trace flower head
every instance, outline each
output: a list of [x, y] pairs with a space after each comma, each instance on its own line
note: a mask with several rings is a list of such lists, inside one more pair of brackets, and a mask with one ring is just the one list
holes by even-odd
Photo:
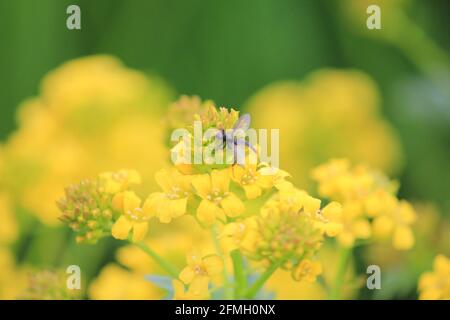
[[264, 168], [258, 168], [257, 164], [252, 164], [248, 163], [244, 166], [238, 165], [232, 165], [232, 179], [236, 182], [243, 188], [248, 199], [253, 199], [259, 197], [262, 193], [264, 189], [270, 189], [273, 185], [273, 176], [269, 175], [265, 175], [260, 171]]
[[322, 274], [322, 266], [320, 262], [318, 261], [314, 261], [307, 259], [305, 259], [300, 262], [298, 266], [293, 269], [292, 274], [293, 278], [298, 281], [305, 280], [309, 282], [315, 282], [318, 275]]
[[148, 223], [151, 215], [147, 202], [141, 208], [141, 200], [133, 191], [125, 191], [116, 195], [114, 201], [115, 206], [122, 213], [112, 227], [112, 234], [114, 238], [122, 240], [127, 239], [130, 232], [132, 232], [132, 241], [139, 241], [144, 239], [148, 230]]
[[450, 300], [450, 259], [442, 255], [437, 255], [434, 261], [433, 271], [424, 273], [420, 278], [419, 283], [419, 290], [420, 294], [419, 298], [423, 300]]
[[65, 197], [58, 200], [57, 204], [62, 214], [59, 219], [68, 225], [71, 229], [77, 233], [77, 242], [81, 242], [96, 243], [102, 237], [109, 234], [113, 223], [113, 212], [112, 203], [113, 195], [104, 191], [104, 189], [100, 188], [98, 179], [92, 180], [85, 180], [77, 184], [68, 186], [65, 190]]
[[214, 170], [209, 174], [198, 175], [193, 178], [192, 183], [197, 195], [199, 195], [202, 199], [197, 209], [197, 217], [200, 222], [206, 225], [211, 225], [218, 219], [224, 222], [226, 221], [227, 217], [233, 218], [240, 215], [245, 211], [245, 207], [243, 203], [233, 192], [229, 191], [230, 179], [230, 175], [229, 170], [226, 169], [222, 170]]
[[393, 247], [400, 250], [410, 249], [414, 243], [414, 236], [410, 227], [416, 220], [415, 211], [409, 203], [397, 199], [396, 194], [398, 187], [396, 182], [390, 180], [383, 174], [366, 166], [361, 165], [352, 167], [347, 159], [332, 159], [328, 163], [318, 166], [312, 173], [313, 177], [318, 183], [319, 194], [342, 203], [343, 208], [340, 220], [344, 228], [338, 237], [340, 244], [347, 247], [353, 246], [356, 240], [373, 238], [382, 240], [391, 237]]
[[[340, 228], [337, 222], [327, 220], [333, 215], [339, 215], [339, 206], [335, 204], [328, 208], [320, 209], [320, 200], [310, 196], [304, 191], [296, 189], [280, 191], [276, 194], [264, 204], [259, 215], [254, 216], [257, 227], [258, 236], [256, 237], [255, 250], [247, 253], [249, 258], [264, 261], [270, 263], [282, 262], [282, 267], [289, 270], [296, 270], [295, 276], [299, 279], [303, 277], [299, 275], [306, 269], [305, 263], [300, 267], [301, 262], [305, 259], [311, 259], [317, 252], [324, 240], [324, 235], [336, 235]], [[333, 227], [327, 229], [327, 223], [331, 223]], [[328, 214], [325, 218], [323, 215], [323, 210]]]
[[255, 219], [251, 217], [246, 219], [242, 221], [232, 222], [225, 225], [222, 230], [219, 237], [221, 245], [225, 252], [230, 252], [237, 249], [240, 249], [247, 252], [253, 252], [259, 236], [257, 223]]
[[174, 218], [181, 216], [186, 213], [188, 200], [192, 196], [193, 192], [191, 184], [192, 176], [187, 175], [183, 175], [176, 170], [162, 170], [156, 173], [155, 178], [158, 184], [164, 192], [152, 193], [147, 200], [147, 207], [149, 211], [163, 223], [169, 223]]
[[190, 285], [187, 292], [184, 291], [184, 286], [182, 287], [179, 282], [174, 282], [175, 294], [176, 298], [196, 297], [200, 298], [209, 296], [209, 288], [208, 288], [210, 280], [213, 279], [222, 273], [223, 267], [223, 261], [219, 256], [214, 254], [202, 256], [196, 251], [192, 251], [187, 254], [187, 265], [181, 272], [179, 276], [180, 280], [186, 285]]

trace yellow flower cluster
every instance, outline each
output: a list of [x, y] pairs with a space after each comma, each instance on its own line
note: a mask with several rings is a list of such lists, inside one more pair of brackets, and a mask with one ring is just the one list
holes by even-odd
[[[93, 242], [110, 233], [114, 238], [124, 240], [130, 239], [134, 247], [121, 250], [118, 259], [129, 271], [113, 264], [106, 267], [89, 291], [93, 298], [121, 297], [119, 293], [109, 290], [108, 279], [116, 277], [117, 281], [133, 283], [155, 268], [168, 275], [163, 282], [169, 279], [172, 287], [169, 291], [175, 299], [207, 299], [213, 297], [229, 297], [240, 298], [253, 298], [260, 294], [264, 284], [275, 271], [282, 269], [289, 271], [293, 280], [312, 283], [324, 272], [317, 255], [327, 237], [335, 237], [345, 246], [353, 246], [355, 239], [368, 239], [372, 234], [382, 236], [393, 235], [394, 246], [405, 250], [412, 245], [409, 228], [416, 215], [408, 203], [395, 198], [395, 184], [378, 172], [362, 166], [351, 168], [348, 160], [334, 160], [314, 170], [314, 177], [319, 183], [319, 194], [332, 200], [324, 206], [320, 200], [297, 188], [287, 179], [291, 176], [283, 170], [277, 170], [260, 161], [258, 151], [246, 145], [246, 156], [255, 156], [256, 162], [214, 164], [173, 164], [154, 173], [155, 180], [160, 189], [142, 200], [133, 189], [141, 183], [140, 175], [134, 170], [101, 173], [96, 179], [82, 182], [66, 189], [66, 197], [58, 202], [64, 221], [77, 232], [79, 241]], [[239, 121], [239, 111], [217, 108], [211, 101], [203, 102], [197, 97], [183, 97], [170, 107], [168, 127], [181, 124], [191, 133], [193, 126], [186, 122], [199, 120], [204, 128], [233, 129]], [[182, 240], [188, 264], [182, 268], [180, 263], [166, 260], [168, 249], [159, 250], [153, 237], [157, 235], [162, 236], [169, 230], [183, 230], [190, 227], [186, 219], [193, 221], [200, 227], [212, 233], [209, 243], [215, 243], [215, 248], [204, 251], [198, 248], [199, 242], [189, 242], [193, 247], [186, 247], [187, 241]], [[162, 297], [161, 288], [141, 284], [135, 298]], [[136, 250], [150, 257], [156, 265], [142, 264], [136, 256]], [[152, 218], [157, 228], [148, 235], [149, 222]], [[212, 141], [202, 140], [202, 149], [208, 148]], [[258, 274], [260, 278], [250, 283], [251, 276]], [[233, 277], [228, 275], [231, 266], [234, 272]], [[225, 152], [225, 142], [221, 147]], [[164, 227], [170, 223], [171, 229]]]
[[433, 271], [424, 273], [420, 278], [419, 285], [420, 299], [425, 300], [450, 300], [450, 259], [443, 255], [437, 255], [434, 261]]
[[20, 206], [38, 217], [42, 222], [53, 225], [57, 223], [58, 212], [53, 201], [61, 196], [64, 186], [106, 170], [117, 170], [123, 167], [136, 168], [142, 175], [147, 183], [142, 186], [151, 189], [154, 185], [151, 179], [157, 168], [161, 167], [167, 157], [163, 141], [164, 131], [160, 121], [161, 112], [171, 99], [171, 92], [160, 80], [124, 67], [121, 62], [110, 56], [92, 56], [69, 61], [50, 73], [43, 79], [39, 96], [26, 101], [17, 109], [18, 128], [0, 148], [0, 194], [6, 194], [13, 210]]
[[144, 213], [140, 206], [141, 201], [135, 193], [129, 189], [131, 185], [140, 184], [140, 176], [136, 171], [130, 170], [122, 170], [118, 172], [108, 172], [100, 174], [96, 179], [83, 181], [78, 184], [67, 187], [65, 197], [58, 200], [57, 204], [62, 213], [59, 219], [65, 223], [77, 233], [77, 242], [95, 243], [102, 237], [111, 233], [118, 239], [127, 239], [130, 231], [133, 231], [133, 241], [141, 240], [145, 237], [147, 230], [149, 217]]
[[397, 173], [401, 165], [400, 143], [392, 127], [381, 115], [379, 93], [375, 83], [369, 76], [359, 71], [324, 69], [315, 72], [302, 81], [293, 81], [270, 84], [255, 94], [244, 107], [252, 116], [254, 128], [278, 128], [280, 132], [280, 163], [284, 163], [282, 167], [293, 175], [293, 181], [302, 186], [309, 186], [308, 173], [316, 166], [334, 157], [344, 157], [356, 162], [365, 162], [388, 173]]
[[292, 189], [282, 190], [273, 195], [261, 208], [260, 213], [241, 221], [230, 223], [225, 226], [221, 235], [224, 248], [228, 251], [238, 249], [242, 250], [251, 260], [263, 261], [266, 266], [279, 263], [282, 268], [292, 270], [292, 275], [295, 280], [306, 279], [313, 282], [317, 275], [321, 273], [321, 264], [312, 260], [324, 241], [324, 236], [336, 236], [342, 228], [341, 224], [335, 221], [339, 219], [341, 212], [341, 207], [337, 202], [332, 202], [322, 209], [320, 207], [321, 201], [310, 196], [304, 191], [293, 188]]
[[342, 222], [343, 230], [337, 238], [342, 245], [348, 247], [352, 247], [357, 239], [383, 239], [392, 238], [392, 244], [396, 249], [403, 250], [410, 249], [414, 244], [414, 236], [410, 226], [416, 221], [416, 214], [412, 206], [406, 201], [397, 199], [396, 194], [397, 185], [381, 173], [362, 165], [351, 167], [349, 161], [345, 159], [334, 159], [314, 169], [312, 176], [318, 183], [318, 190], [320, 195], [341, 203], [343, 207], [342, 216], [334, 221]]

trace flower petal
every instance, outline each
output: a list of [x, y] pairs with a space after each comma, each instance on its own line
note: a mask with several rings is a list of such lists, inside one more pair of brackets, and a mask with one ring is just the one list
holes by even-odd
[[223, 262], [221, 258], [217, 255], [213, 254], [205, 257], [202, 262], [209, 276], [213, 276], [219, 274], [223, 271]]
[[112, 228], [112, 234], [114, 238], [118, 239], [123, 240], [127, 239], [129, 233], [133, 225], [133, 223], [127, 219], [123, 214], [115, 223]]
[[148, 222], [141, 222], [139, 223], [134, 223], [133, 228], [133, 239], [132, 237], [133, 242], [135, 242], [143, 240], [146, 236], [148, 229]]
[[245, 211], [245, 207], [243, 203], [235, 194], [231, 193], [230, 194], [223, 199], [222, 199], [220, 203], [222, 208], [223, 208], [226, 215], [230, 217], [235, 217], [240, 215]]
[[123, 206], [124, 212], [134, 211], [134, 209], [139, 208], [140, 208], [141, 204], [141, 199], [132, 191], [126, 191], [124, 192], [123, 201]]
[[190, 266], [186, 266], [181, 272], [179, 276], [180, 280], [184, 283], [186, 284], [190, 284], [193, 280], [195, 276], [195, 272], [194, 271]]
[[215, 223], [216, 217], [221, 209], [216, 206], [213, 202], [206, 200], [202, 200], [198, 208], [197, 209], [197, 217], [200, 222], [208, 226], [209, 226]]
[[208, 196], [211, 191], [212, 187], [211, 186], [211, 179], [209, 175], [207, 174], [201, 174], [203, 175], [198, 175], [193, 178], [192, 183], [192, 184], [196, 191], [198, 195], [204, 199]]
[[223, 170], [213, 170], [211, 173], [211, 178], [212, 188], [220, 190], [221, 192], [225, 192], [228, 191], [229, 187], [230, 179], [230, 172], [227, 168]]
[[248, 199], [254, 199], [260, 196], [262, 192], [262, 191], [261, 187], [255, 184], [251, 184], [253, 185], [244, 185], [243, 188]]
[[183, 198], [181, 199], [169, 200], [169, 211], [172, 218], [180, 217], [186, 213], [187, 202], [187, 198]]

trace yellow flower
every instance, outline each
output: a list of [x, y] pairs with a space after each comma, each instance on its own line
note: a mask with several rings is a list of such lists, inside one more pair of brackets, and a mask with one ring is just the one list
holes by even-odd
[[[334, 215], [338, 216], [340, 213], [339, 205], [333, 204], [325, 211], [326, 217], [322, 216], [323, 212], [320, 208], [321, 200], [312, 197], [304, 191], [293, 188], [293, 189], [279, 191], [266, 202], [261, 209], [260, 214], [255, 216], [255, 229], [258, 234], [256, 243], [253, 252], [245, 252], [249, 258], [269, 264], [282, 262], [281, 267], [287, 270], [296, 270], [300, 265], [303, 260], [314, 257], [322, 245], [325, 235], [334, 235], [340, 231], [339, 222], [331, 221], [327, 221], [327, 217], [330, 218]], [[325, 225], [330, 222], [333, 226], [328, 229]]]
[[419, 280], [419, 290], [420, 294], [419, 298], [422, 300], [450, 300], [450, 259], [445, 256], [441, 254], [435, 258], [432, 272], [427, 272], [422, 275]]
[[368, 75], [358, 71], [325, 69], [314, 72], [303, 81], [292, 81], [273, 83], [256, 93], [243, 108], [252, 114], [252, 122], [255, 128], [281, 128], [280, 153], [280, 161], [285, 169], [293, 175], [293, 180], [296, 184], [307, 187], [310, 182], [306, 179], [310, 170], [319, 164], [337, 155], [343, 156], [353, 161], [361, 161], [391, 173], [396, 173], [401, 166], [401, 146], [393, 127], [386, 120], [380, 111], [379, 91], [375, 83]]
[[320, 194], [343, 204], [343, 211], [341, 217], [341, 221], [343, 225], [343, 230], [338, 237], [338, 241], [344, 246], [349, 247], [354, 245], [356, 239], [368, 239], [372, 237], [379, 239], [384, 239], [392, 236], [393, 247], [400, 250], [410, 249], [414, 243], [414, 236], [410, 226], [416, 221], [416, 214], [411, 205], [405, 201], [398, 200], [396, 196], [398, 185], [383, 174], [366, 166], [360, 165], [352, 167], [347, 159], [333, 159], [313, 170], [312, 177], [319, 182], [318, 190]]
[[305, 280], [308, 282], [315, 282], [318, 275], [322, 274], [322, 266], [320, 262], [318, 261], [314, 261], [307, 259], [303, 259], [300, 263], [293, 271], [292, 275], [294, 279], [298, 281]]
[[334, 237], [338, 235], [342, 232], [343, 228], [342, 221], [342, 205], [337, 202], [331, 202], [326, 206], [322, 209], [319, 215], [318, 224], [323, 230], [326, 234], [326, 235], [330, 237]]
[[2, 162], [0, 166], [1, 190], [14, 195], [15, 204], [35, 215], [45, 224], [57, 225], [59, 212], [53, 202], [63, 195], [63, 188], [71, 182], [95, 175], [99, 172], [125, 167], [137, 169], [146, 182], [144, 188], [152, 190], [156, 185], [151, 178], [166, 161], [167, 153], [164, 143], [164, 128], [160, 120], [163, 108], [168, 105], [171, 99], [171, 91], [158, 79], [127, 68], [118, 60], [109, 56], [91, 56], [70, 61], [47, 74], [41, 83], [39, 96], [28, 99], [17, 108], [18, 129], [9, 136], [2, 149]]
[[169, 223], [174, 218], [181, 216], [186, 213], [188, 199], [192, 192], [191, 181], [193, 176], [183, 175], [175, 170], [167, 171], [169, 170], [162, 170], [156, 173], [155, 178], [158, 184], [164, 192], [152, 193], [147, 200], [148, 209], [153, 215], [159, 218], [160, 222], [165, 223]]
[[237, 165], [232, 166], [232, 179], [238, 183], [243, 188], [248, 199], [253, 199], [259, 197], [262, 193], [263, 189], [267, 189], [273, 187], [273, 176], [269, 175], [265, 175], [261, 174], [261, 167], [259, 170], [256, 164], [247, 163], [245, 166]]
[[212, 225], [218, 217], [221, 221], [226, 221], [226, 216], [231, 217], [236, 217], [240, 215], [245, 211], [245, 207], [242, 201], [233, 193], [229, 191], [230, 178], [228, 169], [222, 170], [213, 170], [210, 175], [206, 174], [196, 176], [193, 178], [192, 183], [197, 193], [202, 199], [197, 209], [197, 217], [200, 222], [206, 225]]
[[254, 252], [256, 243], [259, 237], [257, 229], [256, 220], [253, 218], [248, 218], [244, 220], [237, 222], [232, 222], [225, 225], [222, 230], [219, 237], [221, 245], [225, 252], [230, 252], [237, 249], [240, 249], [247, 252]]
[[[180, 280], [186, 285], [190, 285], [187, 294], [198, 297], [205, 297], [209, 296], [209, 281], [222, 273], [223, 269], [223, 261], [218, 255], [212, 254], [202, 257], [198, 252], [192, 251], [187, 254], [187, 265], [181, 272], [179, 276]], [[176, 281], [174, 287], [176, 294], [175, 295], [179, 297], [176, 293], [181, 292], [183, 297], [184, 293], [184, 287], [182, 291], [180, 286]]]
[[141, 183], [141, 178], [138, 172], [134, 170], [127, 170], [123, 169], [117, 172], [106, 172], [99, 175], [99, 182], [101, 187], [105, 189], [103, 190], [108, 193], [114, 194], [129, 188], [130, 185], [137, 185]]
[[393, 197], [389, 197], [392, 201], [391, 205], [385, 206], [385, 210], [383, 211], [374, 218], [373, 225], [373, 231], [374, 235], [382, 239], [392, 236], [392, 241], [393, 247], [399, 250], [408, 250], [414, 245], [415, 239], [411, 226], [416, 220], [416, 213], [412, 206], [407, 201], [399, 201]]
[[148, 227], [148, 223], [150, 216], [148, 213], [147, 204], [144, 204], [144, 208], [141, 207], [141, 200], [133, 191], [125, 191], [125, 192], [117, 194], [115, 198], [117, 203], [121, 204], [122, 214], [114, 224], [112, 228], [112, 234], [114, 238], [124, 240], [128, 238], [128, 234], [132, 231], [133, 235], [131, 240], [135, 241], [139, 241], [144, 239], [147, 233]]

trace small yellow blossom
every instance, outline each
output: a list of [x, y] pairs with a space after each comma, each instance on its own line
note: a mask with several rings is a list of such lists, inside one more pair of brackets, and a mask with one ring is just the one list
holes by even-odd
[[[207, 255], [202, 257], [198, 252], [192, 251], [187, 254], [187, 265], [181, 272], [179, 276], [180, 280], [186, 285], [190, 285], [187, 294], [199, 297], [204, 297], [209, 295], [209, 281], [222, 273], [223, 269], [223, 260], [217, 255], [213, 254]], [[174, 283], [175, 289], [181, 289], [178, 284]]]
[[422, 300], [450, 300], [450, 259], [445, 256], [441, 254], [435, 258], [432, 272], [427, 272], [423, 274], [420, 278], [419, 283], [419, 290], [420, 294], [419, 298]]
[[259, 197], [264, 189], [272, 188], [273, 184], [273, 177], [270, 175], [265, 175], [261, 174], [261, 169], [262, 168], [258, 169], [257, 164], [253, 164], [247, 163], [245, 166], [237, 165], [232, 166], [232, 179], [238, 183], [244, 190], [247, 198], [252, 199]]
[[384, 203], [383, 207], [376, 215], [373, 222], [373, 229], [374, 235], [382, 239], [392, 236], [392, 243], [395, 249], [406, 250], [411, 248], [415, 243], [414, 236], [411, 226], [416, 220], [417, 216], [412, 206], [407, 201], [398, 201], [394, 196], [388, 196], [383, 198], [387, 201], [383, 201], [381, 198], [379, 203]]
[[188, 199], [192, 193], [192, 189], [191, 184], [192, 176], [180, 174], [178, 171], [174, 170], [170, 171], [166, 170], [162, 170], [156, 173], [155, 178], [158, 184], [164, 192], [151, 193], [147, 200], [148, 210], [163, 223], [169, 223], [172, 219], [180, 216], [186, 213]]
[[337, 202], [331, 202], [326, 206], [322, 209], [318, 215], [318, 225], [321, 227], [328, 237], [334, 237], [338, 235], [342, 232], [343, 228], [341, 217], [342, 217], [342, 205]]
[[132, 231], [133, 232], [132, 241], [139, 241], [144, 239], [148, 230], [148, 223], [150, 216], [148, 213], [147, 204], [144, 204], [144, 208], [141, 207], [141, 200], [133, 191], [126, 191], [117, 195], [122, 200], [116, 202], [121, 203], [122, 214], [114, 224], [112, 228], [112, 234], [114, 238], [124, 240], [128, 238], [128, 234]]
[[252, 252], [255, 250], [255, 246], [258, 239], [258, 235], [256, 221], [252, 216], [252, 218], [248, 218], [242, 221], [227, 223], [223, 228], [219, 238], [220, 238], [221, 245], [225, 252], [230, 252], [237, 249], [240, 249], [247, 252]]
[[293, 270], [293, 275], [292, 273], [293, 278], [297, 281], [305, 280], [308, 282], [315, 282], [318, 275], [322, 274], [322, 266], [320, 262], [318, 261], [314, 261], [307, 259], [301, 261], [299, 265]]
[[240, 215], [245, 211], [245, 207], [242, 201], [233, 193], [229, 191], [230, 177], [229, 170], [225, 169], [223, 170], [213, 170], [210, 175], [208, 174], [198, 175], [193, 178], [192, 183], [197, 193], [202, 199], [197, 209], [197, 217], [200, 222], [206, 225], [211, 225], [218, 219], [225, 222], [227, 216], [232, 218]]
[[337, 237], [338, 242], [345, 247], [352, 247], [357, 239], [364, 240], [369, 239], [372, 233], [371, 226], [369, 221], [365, 215], [361, 205], [357, 201], [352, 202], [348, 201], [350, 202], [344, 203], [342, 213], [341, 215], [342, 231]]

